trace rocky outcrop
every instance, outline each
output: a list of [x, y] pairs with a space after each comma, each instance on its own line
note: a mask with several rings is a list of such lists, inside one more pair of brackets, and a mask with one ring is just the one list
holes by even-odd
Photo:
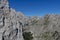
[[[60, 27], [59, 26], [60, 25], [60, 21], [59, 20], [60, 20], [60, 15], [57, 15], [57, 14], [48, 14], [38, 20], [36, 23], [34, 23], [31, 21], [31, 23], [30, 23], [31, 25], [28, 25], [29, 29], [33, 33], [33, 36], [34, 36], [34, 40], [60, 40]], [[33, 24], [32, 23], [33, 23]]]
[[20, 12], [16, 12], [14, 9], [10, 8], [9, 7], [7, 0], [1, 0], [0, 3], [1, 1], [0, 8], [0, 40], [23, 40], [22, 31], [22, 26], [23, 24], [20, 25], [20, 23], [23, 23], [24, 15]]

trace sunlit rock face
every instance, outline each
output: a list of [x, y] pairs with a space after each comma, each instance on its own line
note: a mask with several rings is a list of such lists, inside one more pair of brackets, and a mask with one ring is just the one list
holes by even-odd
[[23, 23], [23, 21], [24, 17], [23, 19], [24, 15], [20, 12], [16, 12], [14, 9], [10, 8], [9, 7], [7, 0], [0, 0], [0, 40], [23, 40], [22, 33], [22, 26], [23, 24], [20, 25], [20, 23]]

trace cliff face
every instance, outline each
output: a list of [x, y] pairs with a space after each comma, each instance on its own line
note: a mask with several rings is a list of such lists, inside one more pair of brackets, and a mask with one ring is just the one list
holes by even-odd
[[[33, 40], [60, 40], [60, 15], [54, 14], [49, 15], [51, 14], [47, 15], [46, 15], [40, 18], [35, 16], [36, 17], [28, 17], [24, 16], [21, 12], [16, 12], [14, 9], [10, 8], [9, 9], [8, 1], [6, 0], [0, 0], [0, 40], [24, 40], [23, 36], [24, 38], [23, 33], [26, 32], [31, 32], [33, 35]], [[29, 37], [29, 36], [28, 35], [28, 37]]]
[[1, 0], [0, 3], [1, 1], [0, 8], [0, 40], [20, 40], [18, 39], [23, 40], [22, 33], [22, 26], [23, 24], [20, 25], [20, 23], [23, 23], [24, 21], [23, 22], [24, 16], [21, 12], [16, 12], [14, 9], [10, 8], [9, 7], [7, 0]]

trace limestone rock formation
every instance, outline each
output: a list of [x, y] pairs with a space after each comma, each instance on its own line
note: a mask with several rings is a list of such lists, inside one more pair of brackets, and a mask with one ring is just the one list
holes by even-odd
[[[0, 40], [26, 40], [23, 38], [24, 36], [23, 36], [23, 33], [25, 35], [26, 38], [28, 37], [29, 38], [29, 36], [26, 37], [27, 34], [29, 35], [28, 32], [34, 34], [32, 36], [33, 36], [33, 39], [32, 40], [60, 40], [60, 15], [57, 15], [57, 14], [48, 14], [44, 16], [39, 18], [39, 17], [36, 17], [36, 16], [35, 17], [28, 17], [23, 15], [23, 13], [20, 12], [16, 12], [14, 9], [9, 7], [9, 5], [8, 5], [8, 0], [0, 0]], [[26, 35], [24, 33], [27, 33]], [[30, 35], [31, 35], [31, 34]]]
[[23, 24], [20, 25], [20, 23], [23, 23], [23, 21], [24, 17], [23, 19], [24, 15], [22, 13], [18, 12], [17, 13], [14, 9], [10, 8], [9, 9], [8, 0], [0, 0], [0, 40], [23, 40], [22, 33], [22, 26]]
[[[45, 15], [44, 17], [40, 18], [37, 22], [37, 23], [34, 23], [32, 22], [31, 25], [28, 25], [30, 31], [33, 33], [33, 36], [34, 36], [34, 40], [60, 40], [60, 15], [57, 15], [57, 14], [47, 14], [47, 15]], [[33, 23], [33, 24], [32, 24]]]

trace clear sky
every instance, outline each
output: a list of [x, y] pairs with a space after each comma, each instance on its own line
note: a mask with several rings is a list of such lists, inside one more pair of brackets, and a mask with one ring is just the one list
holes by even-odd
[[16, 10], [16, 11], [20, 11], [23, 12], [24, 15], [29, 16], [42, 16], [49, 13], [52, 14], [52, 13], [59, 14], [60, 14], [60, 0], [8, 0], [9, 2], [10, 7]]

